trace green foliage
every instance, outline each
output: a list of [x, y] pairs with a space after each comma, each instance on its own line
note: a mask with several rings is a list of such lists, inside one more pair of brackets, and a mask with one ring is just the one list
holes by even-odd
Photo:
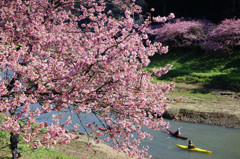
[[29, 159], [31, 158], [35, 158], [42, 159], [49, 158], [56, 159], [54, 158], [65, 159], [76, 159], [76, 157], [68, 156], [65, 155], [55, 151], [54, 150], [49, 148], [47, 149], [41, 148], [37, 150], [32, 150], [28, 148], [25, 144], [20, 144], [19, 146], [19, 150], [21, 151], [23, 155], [28, 157]]
[[[37, 150], [33, 150], [29, 148], [28, 147], [26, 143], [23, 142], [25, 141], [20, 141], [19, 145], [18, 143], [18, 148], [24, 158], [29, 159], [35, 158], [42, 159], [47, 159], [45, 158], [54, 159], [58, 158], [61, 159], [77, 159], [77, 157], [68, 156], [60, 153], [50, 148], [45, 148], [47, 149], [41, 148]], [[3, 151], [0, 150], [0, 156], [4, 153], [5, 155], [10, 154], [11, 154], [11, 151], [8, 147]], [[0, 131], [0, 135], [9, 135], [9, 133], [2, 131]], [[9, 141], [9, 138], [5, 140], [8, 141]]]
[[10, 134], [8, 132], [0, 130], [0, 145], [3, 145], [1, 146], [0, 147], [1, 147], [5, 145], [6, 145], [6, 144], [9, 140]]
[[176, 49], [171, 51], [165, 55], [156, 55], [151, 58], [151, 62], [147, 69], [148, 71], [152, 71], [155, 66], [157, 68], [164, 67], [168, 64], [172, 64], [173, 68], [165, 75], [161, 76], [158, 80], [168, 80], [176, 82], [181, 82], [202, 85], [208, 88], [226, 89], [227, 90], [240, 91], [240, 54], [235, 54], [228, 56], [215, 56], [212, 54], [205, 54], [202, 50], [198, 49], [188, 49]]
[[[45, 148], [47, 149], [41, 148], [37, 150], [33, 150], [29, 148], [28, 149], [27, 143], [26, 143], [22, 140], [22, 136], [21, 136], [19, 137], [20, 141], [18, 145], [18, 148], [22, 155], [26, 159], [30, 159], [34, 158], [41, 159], [47, 159], [45, 158], [54, 159], [58, 158], [61, 159], [77, 159], [76, 157], [68, 156], [67, 156], [56, 151], [50, 148]], [[0, 145], [5, 145], [7, 141], [8, 143], [10, 140], [10, 133], [5, 131], [0, 130]], [[0, 156], [9, 155], [11, 156], [11, 151], [9, 147], [5, 147], [7, 148], [0, 149]], [[0, 125], [2, 122], [3, 118], [5, 115], [4, 113], [0, 113]], [[2, 157], [4, 158], [6, 157]]]
[[[9, 133], [5, 131], [0, 130], [0, 145], [5, 145], [7, 141], [8, 142], [9, 141], [10, 133]], [[0, 123], [1, 125], [4, 118], [4, 113], [0, 113]]]

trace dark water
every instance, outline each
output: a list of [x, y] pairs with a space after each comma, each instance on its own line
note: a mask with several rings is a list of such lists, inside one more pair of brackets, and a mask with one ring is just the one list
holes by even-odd
[[176, 131], [177, 127], [181, 127], [181, 133], [185, 136], [192, 140], [196, 147], [208, 150], [214, 152], [211, 154], [207, 154], [198, 152], [194, 152], [181, 149], [175, 146], [176, 144], [187, 145], [189, 140], [184, 140], [172, 137], [167, 134], [163, 131], [158, 131], [148, 130], [154, 137], [152, 141], [146, 140], [144, 141], [143, 145], [149, 145], [149, 152], [153, 157], [153, 159], [176, 159], [174, 158], [183, 159], [240, 159], [240, 129], [234, 129], [215, 126], [206, 125], [189, 123], [169, 121], [171, 125], [171, 130]]
[[[143, 141], [142, 145], [149, 145], [149, 152], [153, 157], [153, 159], [214, 159], [240, 159], [240, 129], [225, 128], [223, 127], [206, 125], [181, 122], [168, 121], [171, 125], [170, 129], [175, 132], [178, 127], [181, 127], [181, 134], [187, 137], [192, 140], [196, 147], [214, 152], [211, 154], [207, 154], [198, 152], [194, 152], [181, 149], [175, 146], [177, 145], [175, 144], [188, 145], [188, 140], [179, 139], [171, 136], [165, 131], [158, 131], [150, 130], [146, 129], [146, 131], [150, 132], [154, 138], [150, 141], [147, 139]], [[92, 115], [88, 114], [84, 114], [80, 116], [84, 125], [89, 121], [96, 121], [96, 118]], [[52, 123], [51, 114], [48, 119], [47, 116], [43, 116], [37, 121], [48, 121], [48, 123]], [[73, 123], [79, 123], [77, 117], [73, 115]], [[73, 129], [70, 125], [67, 129]], [[79, 131], [83, 132], [83, 129], [79, 129]], [[66, 115], [69, 116], [68, 112]], [[61, 120], [65, 121], [66, 119]]]

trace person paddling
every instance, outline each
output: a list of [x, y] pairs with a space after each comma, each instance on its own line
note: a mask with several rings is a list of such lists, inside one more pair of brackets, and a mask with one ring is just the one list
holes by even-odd
[[173, 135], [176, 136], [182, 134], [180, 132], [180, 128], [177, 128], [177, 129], [176, 133], [175, 131]]
[[13, 159], [16, 159], [16, 154], [18, 154], [18, 157], [21, 157], [20, 151], [17, 149], [18, 141], [19, 143], [18, 137], [19, 135], [12, 131], [10, 134], [11, 134], [10, 139], [10, 143], [11, 141], [10, 147], [12, 151], [12, 153]]
[[106, 130], [111, 130], [113, 128], [109, 125], [108, 124], [106, 128], [108, 129]]
[[195, 147], [195, 146], [192, 141], [193, 140], [189, 140], [188, 147], [190, 149], [196, 148]]

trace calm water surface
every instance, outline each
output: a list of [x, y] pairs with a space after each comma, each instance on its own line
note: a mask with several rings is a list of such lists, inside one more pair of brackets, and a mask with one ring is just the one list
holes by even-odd
[[[194, 152], [181, 149], [175, 146], [177, 145], [175, 144], [188, 145], [188, 140], [179, 139], [171, 136], [165, 131], [157, 131], [145, 129], [153, 135], [154, 139], [150, 141], [146, 139], [143, 141], [142, 145], [149, 145], [149, 152], [153, 157], [153, 159], [214, 159], [240, 159], [240, 129], [224, 128], [224, 127], [205, 125], [201, 124], [197, 124], [182, 122], [176, 122], [167, 120], [171, 125], [170, 129], [175, 132], [178, 127], [181, 127], [181, 134], [187, 137], [192, 140], [196, 147], [208, 150], [214, 152], [211, 154], [207, 154], [198, 152]], [[86, 124], [88, 120], [96, 121], [96, 118], [92, 115], [89, 114], [85, 115], [81, 115], [81, 119], [83, 119], [83, 124]], [[48, 123], [52, 123], [51, 114], [49, 118], [43, 116], [37, 121], [48, 121]], [[73, 119], [73, 124], [79, 121], [76, 116]], [[83, 128], [79, 130], [83, 133]], [[68, 129], [72, 129], [72, 127], [68, 127]], [[61, 120], [66, 122], [66, 119]]]
[[174, 158], [183, 159], [240, 159], [240, 129], [225, 128], [223, 127], [206, 125], [189, 123], [181, 122], [177, 122], [169, 121], [171, 126], [170, 130], [176, 131], [177, 127], [181, 127], [181, 133], [185, 136], [192, 140], [196, 147], [212, 151], [212, 154], [207, 154], [198, 152], [194, 152], [181, 149], [175, 146], [176, 144], [187, 145], [189, 140], [184, 140], [172, 137], [162, 131], [158, 131], [148, 130], [154, 137], [152, 141], [146, 140], [144, 141], [143, 145], [149, 145], [149, 153], [153, 155], [153, 159], [176, 159]]

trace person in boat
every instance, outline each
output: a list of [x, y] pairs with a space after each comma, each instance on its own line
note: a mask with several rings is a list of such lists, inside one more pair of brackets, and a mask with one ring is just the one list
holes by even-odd
[[192, 141], [193, 140], [189, 140], [188, 147], [190, 149], [196, 148], [195, 147], [195, 146]]
[[175, 131], [173, 135], [176, 136], [182, 134], [180, 132], [180, 128], [177, 128], [177, 129], [176, 133]]
[[111, 130], [112, 128], [112, 127], [108, 125], [106, 126], [107, 130]]

